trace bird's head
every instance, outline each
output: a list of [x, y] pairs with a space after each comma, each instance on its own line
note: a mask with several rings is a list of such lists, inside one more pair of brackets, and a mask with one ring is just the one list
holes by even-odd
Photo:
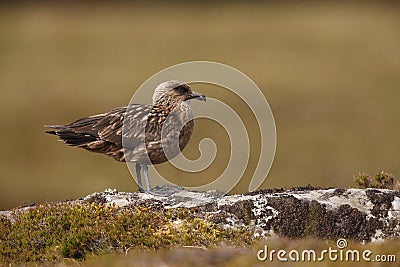
[[206, 97], [199, 93], [192, 91], [191, 87], [186, 83], [178, 81], [172, 80], [170, 81], [164, 82], [157, 86], [154, 92], [153, 97], [153, 104], [160, 103], [166, 103], [164, 104], [173, 103], [178, 103], [192, 99], [196, 99], [202, 101], [206, 101]]

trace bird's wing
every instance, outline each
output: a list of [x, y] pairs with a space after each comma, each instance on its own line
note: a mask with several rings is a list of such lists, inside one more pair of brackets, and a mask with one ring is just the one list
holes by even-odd
[[120, 147], [122, 147], [122, 134], [124, 130], [124, 138], [129, 141], [129, 147], [135, 147], [135, 145], [144, 140], [144, 131], [148, 115], [152, 107], [151, 105], [142, 105], [136, 104], [114, 109], [106, 114], [92, 126], [92, 129], [97, 132], [100, 139], [116, 144]]
[[[61, 125], [45, 126], [53, 130], [45, 132], [57, 135], [65, 143], [72, 146], [77, 146], [88, 150], [94, 152], [105, 154], [111, 156], [120, 162], [125, 160], [124, 150], [128, 149], [131, 154], [143, 153], [144, 149], [144, 131], [148, 115], [152, 107], [151, 105], [131, 105], [123, 107], [115, 108], [109, 112], [79, 119], [76, 121], [67, 125]], [[124, 137], [130, 142], [125, 142], [123, 147], [122, 136], [124, 128]], [[132, 158], [139, 155], [133, 155]]]

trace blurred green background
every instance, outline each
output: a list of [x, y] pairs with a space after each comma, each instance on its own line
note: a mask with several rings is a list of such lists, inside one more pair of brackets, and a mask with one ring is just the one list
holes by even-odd
[[[400, 83], [400, 25], [399, 6], [394, 3], [355, 2], [341, 3], [284, 3], [236, 2], [229, 4], [207, 2], [203, 4], [164, 3], [144, 4], [126, 2], [109, 4], [102, 2], [89, 4], [44, 2], [21, 5], [1, 5], [0, 10], [0, 122], [1, 128], [0, 209], [6, 209], [31, 201], [38, 202], [71, 199], [108, 188], [116, 188], [121, 191], [133, 191], [137, 189], [125, 165], [104, 156], [65, 146], [54, 137], [44, 134], [43, 125], [68, 123], [80, 117], [103, 112], [128, 103], [136, 88], [150, 76], [166, 67], [186, 61], [207, 60], [228, 64], [244, 72], [257, 83], [268, 100], [275, 116], [278, 140], [275, 161], [268, 177], [262, 187], [287, 187], [308, 184], [343, 187], [353, 186], [352, 175], [360, 171], [372, 173], [384, 170], [400, 175], [399, 153]], [[223, 157], [202, 177], [210, 177], [224, 169], [226, 161]], [[232, 192], [245, 192], [252, 174], [251, 165], [243, 180]], [[197, 127], [191, 147], [197, 147], [197, 137], [210, 135], [209, 127]], [[184, 180], [184, 174], [165, 164], [160, 169]], [[235, 102], [245, 115], [246, 108], [229, 96], [220, 95], [221, 99]], [[216, 127], [215, 133], [225, 133]], [[252, 155], [253, 165], [258, 155]]]

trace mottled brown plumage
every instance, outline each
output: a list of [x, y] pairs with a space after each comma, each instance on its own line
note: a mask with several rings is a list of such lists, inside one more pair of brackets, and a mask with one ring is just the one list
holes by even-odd
[[66, 125], [45, 126], [54, 129], [45, 133], [56, 135], [66, 144], [110, 156], [119, 161], [135, 162], [139, 185], [139, 190], [143, 191], [141, 183], [140, 170], [142, 166], [146, 181], [147, 191], [151, 191], [147, 175], [147, 165], [162, 163], [179, 154], [189, 141], [194, 127], [193, 114], [188, 100], [193, 99], [205, 100], [204, 95], [193, 92], [187, 83], [175, 81], [168, 81], [159, 85], [153, 93], [153, 105], [137, 104], [116, 108], [106, 113], [83, 118]]

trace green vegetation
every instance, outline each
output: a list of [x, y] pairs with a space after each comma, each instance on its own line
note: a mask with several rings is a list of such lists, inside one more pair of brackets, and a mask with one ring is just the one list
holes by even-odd
[[[330, 247], [337, 249], [335, 240], [321, 240], [310, 238], [297, 239], [275, 238], [256, 240], [248, 229], [235, 230], [223, 229], [209, 221], [197, 218], [195, 212], [184, 208], [180, 209], [162, 210], [155, 208], [136, 207], [126, 208], [94, 203], [49, 203], [44, 205], [30, 208], [26, 211], [14, 211], [8, 216], [0, 216], [0, 266], [15, 265], [43, 265], [54, 264], [62, 266], [159, 266], [162, 262], [167, 266], [253, 266], [261, 263], [257, 258], [257, 251], [267, 245], [270, 250], [303, 250], [314, 249], [317, 253]], [[371, 250], [374, 255], [396, 255], [400, 249], [400, 242], [396, 239], [377, 244], [369, 243], [365, 245], [349, 240], [347, 249]], [[323, 266], [337, 266], [338, 262], [331, 262], [326, 258]], [[274, 266], [286, 266], [287, 262], [279, 262], [275, 257]], [[300, 262], [295, 266], [309, 266], [310, 262]], [[349, 266], [358, 266], [359, 262], [345, 262]], [[384, 266], [390, 266], [395, 262], [386, 262]], [[363, 266], [369, 266], [367, 262], [363, 262]], [[313, 231], [314, 224], [308, 230]]]
[[210, 222], [194, 217], [192, 213], [186, 209], [169, 210], [161, 212], [159, 210], [140, 207], [136, 207], [125, 209], [99, 204], [62, 204], [47, 204], [35, 207], [26, 212], [16, 212], [12, 213], [13, 222], [4, 217], [0, 217], [0, 263], [54, 263], [66, 259], [83, 260], [93, 255], [114, 252], [118, 253], [132, 250], [156, 250], [178, 246], [214, 247], [222, 242], [230, 245], [243, 246], [252, 242], [251, 234], [245, 229], [241, 230], [225, 230]]
[[400, 182], [396, 180], [393, 174], [383, 171], [379, 172], [377, 172], [372, 178], [369, 174], [363, 173], [357, 173], [359, 174], [353, 176], [353, 178], [356, 184], [361, 188], [375, 188], [386, 189], [399, 190], [400, 188]]

